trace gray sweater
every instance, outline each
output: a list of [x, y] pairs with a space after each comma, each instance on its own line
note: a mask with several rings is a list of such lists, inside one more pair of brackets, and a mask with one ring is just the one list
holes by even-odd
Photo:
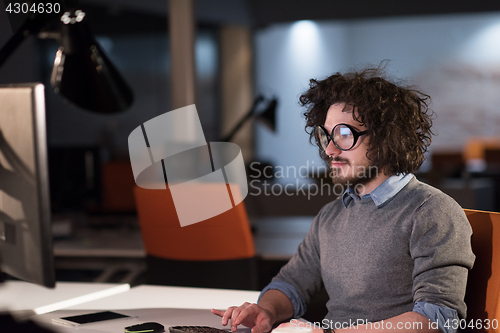
[[297, 253], [273, 280], [286, 282], [295, 288], [306, 304], [324, 285], [330, 297], [326, 319], [340, 323], [364, 321], [374, 322], [392, 317], [412, 310], [415, 302], [426, 302], [456, 309], [461, 319], [466, 317], [466, 307], [464, 300], [468, 269], [472, 268], [475, 257], [471, 249], [470, 239], [472, 232], [468, 221], [461, 207], [451, 198], [440, 191], [413, 178], [397, 195], [378, 208], [370, 198], [352, 201], [346, 209], [343, 205], [342, 200], [338, 199], [324, 206], [314, 220], [310, 230], [298, 249]]

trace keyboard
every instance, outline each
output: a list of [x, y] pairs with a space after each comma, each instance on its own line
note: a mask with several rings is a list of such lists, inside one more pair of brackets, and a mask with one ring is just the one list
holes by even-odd
[[169, 329], [170, 333], [228, 333], [228, 330], [225, 330], [211, 327], [207, 326], [171, 326], [173, 327], [169, 327]]

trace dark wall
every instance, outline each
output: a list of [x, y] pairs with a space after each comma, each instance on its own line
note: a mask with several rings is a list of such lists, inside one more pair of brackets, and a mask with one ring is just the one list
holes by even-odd
[[[50, 83], [50, 79], [54, 58], [59, 45], [56, 40], [42, 40], [30, 36], [0, 69], [0, 83], [41, 82], [45, 84], [46, 98], [47, 140], [50, 152], [59, 151], [57, 158], [50, 158], [53, 162], [70, 158], [84, 161], [84, 152], [93, 151], [95, 161], [101, 163], [111, 160], [128, 160], [128, 135], [144, 122], [171, 110], [170, 85], [170, 50], [166, 14], [161, 12], [158, 16], [121, 10], [114, 10], [107, 7], [88, 6], [84, 7], [90, 27], [104, 51], [121, 73], [134, 92], [134, 103], [127, 111], [118, 114], [104, 115], [86, 111], [66, 102], [61, 96], [54, 93]], [[197, 33], [196, 59], [198, 75], [196, 105], [207, 140], [216, 141], [219, 136], [219, 83], [217, 50], [218, 46], [218, 27], [200, 26]], [[13, 34], [2, 3], [0, 9], [0, 45], [4, 45]], [[85, 166], [80, 164], [79, 173], [73, 163], [71, 168], [76, 172], [67, 172], [67, 178], [80, 178]], [[61, 156], [60, 151], [67, 152], [69, 156]]]

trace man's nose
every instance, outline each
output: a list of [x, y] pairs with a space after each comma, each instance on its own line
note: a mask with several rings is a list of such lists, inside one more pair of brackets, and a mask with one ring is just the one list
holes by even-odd
[[338, 148], [337, 148], [333, 142], [333, 140], [331, 140], [328, 145], [325, 151], [325, 153], [329, 156], [334, 157], [338, 155], [343, 151]]

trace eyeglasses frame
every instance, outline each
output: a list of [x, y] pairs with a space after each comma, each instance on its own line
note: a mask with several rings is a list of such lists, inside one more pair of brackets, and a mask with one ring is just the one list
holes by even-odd
[[[321, 128], [327, 136], [328, 140], [329, 140], [327, 146], [328, 146], [330, 142], [333, 142], [336, 147], [340, 150], [345, 151], [351, 150], [356, 144], [360, 136], [364, 135], [368, 133], [368, 130], [363, 131], [359, 131], [357, 130], [352, 126], [348, 124], [343, 123], [339, 123], [341, 124], [337, 124], [332, 130], [330, 134], [323, 125], [319, 125], [315, 128]], [[340, 148], [333, 138], [333, 133], [336, 127], [341, 126], [341, 125], [345, 126], [350, 129], [351, 133], [353, 133], [354, 139], [353, 144], [350, 148], [346, 149]], [[326, 151], [326, 146], [324, 150], [318, 142], [317, 143], [318, 147], [323, 151]]]

